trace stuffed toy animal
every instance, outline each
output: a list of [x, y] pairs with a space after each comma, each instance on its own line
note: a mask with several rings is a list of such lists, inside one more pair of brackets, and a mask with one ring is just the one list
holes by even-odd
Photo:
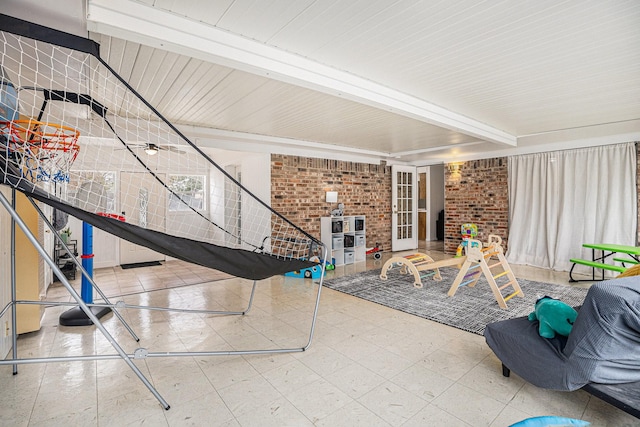
[[546, 338], [553, 338], [557, 335], [568, 336], [571, 331], [574, 322], [577, 316], [577, 311], [567, 304], [561, 301], [547, 296], [545, 296], [536, 300], [535, 309], [528, 317], [529, 321], [539, 320], [539, 336]]

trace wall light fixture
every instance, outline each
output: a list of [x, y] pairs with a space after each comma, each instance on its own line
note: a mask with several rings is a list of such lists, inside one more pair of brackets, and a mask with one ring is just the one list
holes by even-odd
[[463, 163], [457, 162], [453, 162], [455, 163], [451, 163], [447, 164], [447, 167], [452, 177], [459, 177], [461, 176], [461, 172], [460, 172], [462, 164]]

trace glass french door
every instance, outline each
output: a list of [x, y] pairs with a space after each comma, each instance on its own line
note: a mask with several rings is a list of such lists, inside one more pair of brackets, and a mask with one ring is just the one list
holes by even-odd
[[418, 229], [417, 218], [417, 169], [412, 166], [392, 165], [392, 251], [397, 251], [415, 249], [418, 247], [417, 233]]

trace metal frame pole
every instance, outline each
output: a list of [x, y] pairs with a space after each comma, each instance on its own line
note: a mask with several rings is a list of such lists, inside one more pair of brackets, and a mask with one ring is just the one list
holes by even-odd
[[68, 281], [57, 265], [38, 241], [31, 231], [12, 207], [4, 195], [0, 191], [0, 203], [4, 206], [15, 222], [25, 234], [27, 238], [47, 264], [51, 267], [55, 274], [59, 277], [61, 282], [86, 314], [118, 353], [121, 359], [125, 361], [143, 383], [161, 404], [164, 408], [168, 410], [170, 406], [159, 393], [139, 369], [131, 360], [127, 354], [97, 318]]

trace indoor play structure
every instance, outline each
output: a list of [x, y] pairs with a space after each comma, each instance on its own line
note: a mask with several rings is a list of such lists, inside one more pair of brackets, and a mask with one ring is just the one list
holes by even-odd
[[[415, 253], [410, 255], [393, 257], [386, 261], [381, 270], [380, 278], [386, 281], [389, 270], [399, 268], [400, 274], [412, 274], [414, 279], [414, 287], [423, 288], [422, 279], [433, 277], [437, 282], [443, 280], [438, 268], [445, 267], [458, 267], [460, 270], [450, 288], [448, 292], [448, 296], [454, 296], [459, 287], [465, 286], [474, 287], [482, 274], [486, 278], [498, 304], [502, 308], [507, 308], [506, 302], [515, 296], [525, 297], [504, 255], [501, 237], [491, 234], [485, 247], [479, 240], [468, 239], [465, 248], [466, 256], [437, 261], [423, 253]], [[508, 282], [499, 284], [495, 281], [502, 277], [506, 277]], [[503, 296], [503, 291], [510, 288], [514, 291]], [[502, 271], [494, 274], [491, 269], [499, 267]]]
[[439, 270], [440, 267], [449, 266], [461, 265], [462, 260], [458, 259], [446, 260], [435, 262], [429, 255], [422, 253], [415, 253], [405, 256], [398, 256], [392, 257], [386, 261], [381, 270], [380, 278], [384, 280], [388, 279], [387, 274], [390, 269], [399, 268], [401, 274], [412, 274], [414, 278], [414, 286], [418, 288], [423, 288], [422, 279], [433, 277], [434, 280], [441, 281], [442, 277]]
[[[17, 305], [26, 303], [53, 306], [77, 306], [113, 347], [115, 353], [23, 359], [18, 356], [14, 326], [12, 355], [0, 364], [13, 366], [14, 374], [18, 373], [17, 365], [25, 363], [119, 359], [126, 363], [166, 410], [170, 406], [131, 359], [192, 356], [194, 352], [178, 351], [157, 352], [141, 347], [126, 351], [93, 313], [93, 307], [108, 307], [135, 341], [140, 340], [119, 312], [125, 310], [150, 310], [169, 311], [186, 315], [247, 315], [252, 305], [258, 280], [315, 267], [320, 274], [314, 302], [309, 304], [310, 327], [307, 338], [300, 346], [229, 350], [200, 350], [198, 356], [269, 354], [304, 351], [311, 345], [320, 298], [325, 264], [309, 261], [320, 247], [320, 259], [327, 259], [326, 250], [321, 242], [274, 210], [240, 182], [172, 124], [100, 56], [100, 46], [91, 40], [48, 28], [5, 15], [0, 15], [0, 59], [2, 108], [0, 112], [0, 184], [10, 187], [13, 201], [0, 192], [0, 203], [12, 217], [12, 243], [17, 225], [22, 230], [41, 258], [53, 271], [72, 297], [74, 302], [17, 301], [13, 274], [11, 303], [0, 309], [0, 317], [10, 312], [15, 326]], [[71, 257], [99, 298], [83, 300], [61, 272], [48, 251], [15, 210], [15, 191], [23, 193], [65, 250], [72, 253], [55, 230], [41, 206], [46, 205], [120, 238], [120, 252], [140, 254], [155, 253], [218, 270], [243, 279], [238, 286], [246, 286], [247, 304], [234, 311], [169, 307], [144, 307], [127, 305], [124, 301], [112, 302], [103, 294], [91, 275], [75, 258]], [[119, 183], [105, 192], [110, 199], [104, 203], [105, 189], [90, 177], [96, 171], [115, 171]], [[126, 221], [121, 221], [117, 215], [126, 211]]]

